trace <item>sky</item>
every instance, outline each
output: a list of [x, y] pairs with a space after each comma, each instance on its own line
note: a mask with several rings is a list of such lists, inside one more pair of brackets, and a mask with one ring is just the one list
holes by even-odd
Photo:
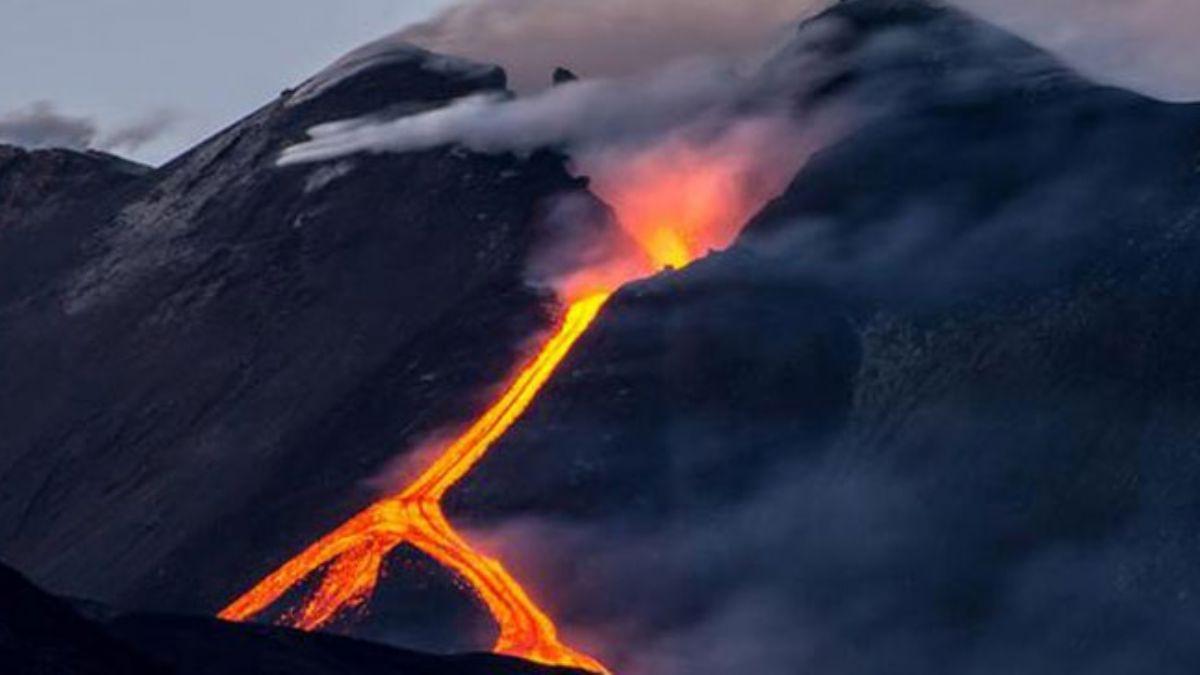
[[59, 114], [92, 119], [102, 135], [164, 119], [171, 120], [160, 135], [138, 147], [116, 147], [116, 151], [149, 162], [161, 162], [199, 139], [232, 123], [354, 47], [433, 13], [448, 0], [206, 0], [199, 2], [176, 0], [0, 0], [0, 65], [0, 115], [27, 110], [37, 102], [49, 102]]
[[[514, 70], [517, 85], [541, 81], [555, 64], [569, 65], [587, 75], [621, 74], [645, 60], [664, 60], [709, 47], [723, 53], [736, 52], [770, 34], [782, 16], [804, 13], [828, 0], [579, 0], [209, 0], [202, 3], [165, 0], [0, 0], [0, 133], [7, 121], [36, 136], [48, 130], [28, 122], [54, 118], [53, 138], [64, 144], [91, 144], [150, 163], [161, 162], [248, 113], [356, 46], [418, 23], [402, 34], [477, 58], [489, 56]], [[1185, 0], [951, 0], [1058, 52], [1091, 76], [1171, 100], [1200, 99], [1200, 49], [1193, 37], [1200, 28], [1200, 1]]]

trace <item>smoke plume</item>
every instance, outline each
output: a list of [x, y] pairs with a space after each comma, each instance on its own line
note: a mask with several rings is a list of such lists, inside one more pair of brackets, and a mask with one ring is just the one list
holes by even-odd
[[793, 27], [799, 18], [829, 4], [829, 0], [652, 0], [468, 0], [458, 4], [429, 21], [400, 31], [399, 36], [429, 49], [501, 64], [508, 70], [517, 89], [528, 90], [547, 86], [555, 66], [566, 66], [586, 77], [625, 76], [643, 72], [682, 58], [699, 56], [736, 57], [756, 52]]
[[[465, 98], [437, 110], [390, 119], [369, 117], [329, 123], [309, 130], [310, 140], [286, 149], [279, 162], [284, 165], [330, 160], [355, 153], [408, 152], [455, 144], [484, 153], [530, 153], [545, 148], [566, 149], [576, 173], [589, 177], [591, 191], [613, 210], [610, 215], [569, 195], [547, 209], [555, 241], [531, 263], [531, 283], [551, 286], [566, 300], [601, 290], [609, 291], [666, 267], [678, 267], [731, 244], [742, 224], [782, 188], [833, 127], [818, 110], [802, 110], [794, 101], [807, 80], [786, 67], [800, 56], [780, 51], [768, 65], [703, 57], [676, 62], [637, 76], [574, 81], [521, 98], [494, 93]], [[579, 227], [581, 219], [601, 227]]]
[[93, 117], [64, 114], [52, 102], [38, 101], [27, 107], [0, 115], [0, 141], [28, 148], [65, 148], [74, 150], [99, 149], [114, 151], [133, 151], [158, 138], [177, 122], [179, 116], [171, 110], [159, 110], [107, 131], [103, 130]]
[[98, 132], [95, 122], [90, 118], [73, 116], [61, 113], [49, 102], [41, 101], [24, 108], [0, 115], [0, 141], [30, 148], [60, 147], [74, 149], [84, 149], [90, 147]]
[[736, 107], [749, 101], [754, 86], [736, 66], [726, 62], [706, 59], [674, 64], [637, 78], [582, 81], [512, 100], [494, 93], [464, 99], [439, 110], [383, 122], [372, 119], [349, 120], [319, 126], [309, 131], [311, 140], [285, 150], [281, 164], [319, 161], [359, 152], [404, 152], [457, 143], [482, 152], [527, 151], [562, 144], [574, 150], [639, 142], [706, 120], [732, 118]]

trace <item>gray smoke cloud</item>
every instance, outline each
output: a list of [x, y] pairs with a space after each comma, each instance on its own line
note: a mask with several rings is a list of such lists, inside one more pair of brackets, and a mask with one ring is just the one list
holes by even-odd
[[435, 51], [445, 52], [504, 65], [518, 89], [528, 90], [547, 86], [555, 66], [567, 66], [585, 77], [622, 76], [643, 72], [675, 60], [703, 55], [733, 57], [755, 52], [792, 28], [798, 19], [832, 3], [828, 0], [615, 0], [471, 0], [459, 3], [429, 21], [403, 30], [397, 36]]
[[74, 149], [84, 149], [91, 146], [98, 132], [95, 122], [91, 118], [64, 114], [58, 111], [52, 103], [41, 101], [33, 104], [28, 107], [0, 115], [0, 141], [30, 148], [60, 147]]
[[0, 141], [28, 148], [65, 148], [74, 150], [99, 149], [115, 151], [135, 151], [168, 131], [180, 118], [175, 111], [159, 110], [107, 131], [103, 130], [93, 117], [72, 115], [62, 112], [50, 101], [38, 101], [29, 106], [0, 115]]
[[98, 142], [98, 147], [109, 150], [120, 150], [133, 152], [154, 141], [172, 129], [180, 119], [180, 115], [176, 111], [163, 109], [153, 112], [128, 124], [121, 126], [102, 136]]

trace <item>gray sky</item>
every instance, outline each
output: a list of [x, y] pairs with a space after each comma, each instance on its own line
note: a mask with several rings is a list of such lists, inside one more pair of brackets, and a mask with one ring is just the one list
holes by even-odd
[[[68, 145], [90, 143], [148, 162], [161, 162], [209, 134], [233, 122], [358, 45], [426, 19], [457, 3], [460, 9], [417, 31], [441, 46], [511, 66], [517, 75], [538, 80], [556, 64], [572, 65], [591, 75], [623, 71], [610, 63], [614, 43], [636, 63], [712, 49], [730, 51], [758, 41], [781, 15], [800, 14], [828, 0], [316, 0], [0, 0], [0, 132], [11, 138], [51, 138]], [[1200, 0], [951, 0], [1062, 54], [1093, 77], [1171, 100], [1200, 98]]]
[[244, 115], [355, 46], [434, 13], [446, 0], [0, 0], [0, 115], [32, 106], [37, 101], [50, 101], [61, 114], [93, 118], [104, 135], [162, 117], [162, 110], [176, 112], [174, 121], [161, 136], [132, 152], [118, 150], [146, 161], [158, 162]]

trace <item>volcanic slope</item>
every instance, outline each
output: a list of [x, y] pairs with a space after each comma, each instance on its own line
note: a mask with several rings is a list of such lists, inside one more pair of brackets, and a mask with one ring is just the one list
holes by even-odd
[[554, 588], [561, 611], [587, 614], [590, 631], [626, 636], [598, 655], [617, 672], [1049, 673], [1081, 671], [1187, 673], [1200, 656], [1190, 635], [1200, 626], [1200, 561], [1193, 542], [1200, 474], [1196, 420], [1200, 418], [1200, 274], [1200, 106], [1167, 104], [1082, 80], [1043, 52], [957, 11], [927, 2], [846, 1], [803, 26], [794, 46], [825, 67], [799, 105], [853, 105], [875, 114], [807, 164], [783, 195], [752, 221], [731, 251], [619, 292], [528, 414], [447, 500], [449, 517], [495, 531], [499, 552]]

